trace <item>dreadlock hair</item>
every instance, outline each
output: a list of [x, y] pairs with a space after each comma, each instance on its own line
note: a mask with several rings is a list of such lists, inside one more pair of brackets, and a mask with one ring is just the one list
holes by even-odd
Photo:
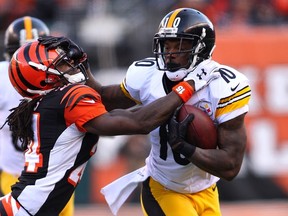
[[37, 103], [41, 98], [42, 97], [38, 97], [31, 100], [26, 99], [22, 99], [19, 104], [18, 107], [13, 108], [9, 110], [11, 112], [9, 116], [7, 118], [5, 122], [1, 127], [0, 129], [2, 129], [6, 123], [8, 123], [13, 139], [18, 140], [20, 141], [21, 145], [21, 147], [23, 151], [27, 149], [27, 147], [31, 141], [34, 141], [34, 133], [32, 127], [32, 117], [34, 109]]

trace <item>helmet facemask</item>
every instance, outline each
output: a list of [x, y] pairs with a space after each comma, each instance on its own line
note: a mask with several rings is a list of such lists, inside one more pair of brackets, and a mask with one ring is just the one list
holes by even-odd
[[[51, 73], [55, 74], [59, 76], [61, 81], [65, 80], [66, 83], [72, 83], [70, 84], [78, 83], [85, 84], [88, 79], [88, 77], [86, 69], [82, 62], [86, 60], [86, 57], [85, 59], [77, 60], [73, 60], [69, 58], [65, 52], [61, 50], [62, 49], [57, 49], [58, 52], [60, 50], [60, 53], [58, 57], [54, 59], [47, 69], [47, 74]], [[66, 65], [67, 69], [63, 71], [63, 65]], [[46, 81], [49, 82], [49, 79]]]
[[[212, 23], [205, 15], [198, 11], [190, 8], [180, 8], [168, 13], [161, 21], [157, 32], [154, 37], [153, 51], [155, 55], [158, 69], [164, 71], [169, 79], [173, 81], [178, 81], [182, 79], [198, 64], [203, 60], [211, 58], [211, 56], [215, 46], [215, 31]], [[179, 40], [179, 46], [177, 45], [173, 48], [173, 53], [168, 53], [172, 51], [165, 52], [164, 42], [168, 40]], [[187, 60], [179, 56], [177, 62], [181, 62], [181, 65], [171, 64], [167, 64], [169, 56], [170, 57], [177, 54], [179, 55], [186, 54]], [[190, 44], [190, 46], [187, 45], [187, 40]], [[177, 56], [172, 58], [177, 59]], [[175, 52], [176, 48], [179, 50]]]
[[[178, 35], [173, 37], [170, 35], [163, 34], [165, 35], [156, 34], [154, 38], [153, 49], [154, 54], [156, 58], [157, 66], [159, 70], [166, 71], [174, 72], [178, 70], [183, 68], [187, 69], [189, 68], [193, 68], [200, 59], [198, 58], [201, 58], [197, 55], [199, 54], [204, 50], [206, 46], [204, 42], [203, 43], [203, 39], [205, 36], [205, 30], [203, 27], [203, 37], [201, 34], [200, 38], [198, 35], [188, 34], [176, 34]], [[183, 54], [188, 54], [187, 59], [187, 63], [183, 65], [175, 64], [166, 64], [164, 59], [172, 57], [170, 56], [172, 55], [185, 55]], [[167, 40], [179, 40], [179, 50], [175, 52], [165, 52], [164, 42]], [[183, 49], [182, 47], [183, 41], [189, 41], [190, 44], [191, 42], [191, 49]]]

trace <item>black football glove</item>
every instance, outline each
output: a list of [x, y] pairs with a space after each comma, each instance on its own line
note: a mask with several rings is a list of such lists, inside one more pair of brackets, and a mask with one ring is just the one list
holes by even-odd
[[173, 150], [183, 155], [187, 158], [191, 157], [195, 151], [196, 147], [191, 144], [186, 142], [185, 139], [187, 132], [187, 126], [192, 122], [194, 118], [194, 114], [189, 114], [183, 121], [179, 122], [177, 121], [177, 117], [181, 107], [178, 107], [171, 118], [170, 119], [168, 123], [168, 142], [172, 149]]
[[83, 49], [70, 39], [66, 37], [63, 36], [59, 37], [49, 36], [45, 36], [43, 37], [39, 37], [38, 39], [39, 43], [45, 46], [48, 50], [53, 49], [57, 49], [55, 48], [59, 47], [65, 51], [69, 59], [73, 60], [78, 63], [82, 63], [85, 67], [87, 70], [89, 66], [88, 64], [87, 55], [83, 50]]

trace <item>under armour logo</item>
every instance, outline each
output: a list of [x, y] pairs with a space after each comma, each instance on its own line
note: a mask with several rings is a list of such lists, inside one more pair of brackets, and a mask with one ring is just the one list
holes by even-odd
[[202, 80], [202, 75], [206, 76], [207, 75], [207, 71], [206, 73], [205, 71], [202, 67], [201, 71], [203, 72], [201, 74], [197, 74], [197, 77], [200, 79], [198, 80]]

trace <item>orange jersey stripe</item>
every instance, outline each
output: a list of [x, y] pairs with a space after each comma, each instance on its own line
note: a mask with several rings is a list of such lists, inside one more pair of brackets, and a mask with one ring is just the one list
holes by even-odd
[[67, 97], [67, 101], [65, 105], [65, 113], [64, 113], [67, 125], [71, 125], [71, 124], [75, 123], [79, 130], [85, 132], [83, 125], [88, 121], [107, 112], [101, 100], [100, 95], [96, 91], [91, 88], [87, 86], [81, 85], [75, 85], [66, 93], [61, 101], [62, 104]]
[[64, 103], [63, 102], [71, 93], [72, 92], [76, 90], [76, 89], [80, 87], [79, 85], [76, 85], [70, 89], [69, 88], [69, 92], [68, 90], [62, 99], [60, 103]]
[[8, 195], [8, 199], [6, 196], [2, 201], [2, 203], [5, 210], [8, 216], [9, 215], [13, 215], [13, 213], [11, 203], [11, 195]]

